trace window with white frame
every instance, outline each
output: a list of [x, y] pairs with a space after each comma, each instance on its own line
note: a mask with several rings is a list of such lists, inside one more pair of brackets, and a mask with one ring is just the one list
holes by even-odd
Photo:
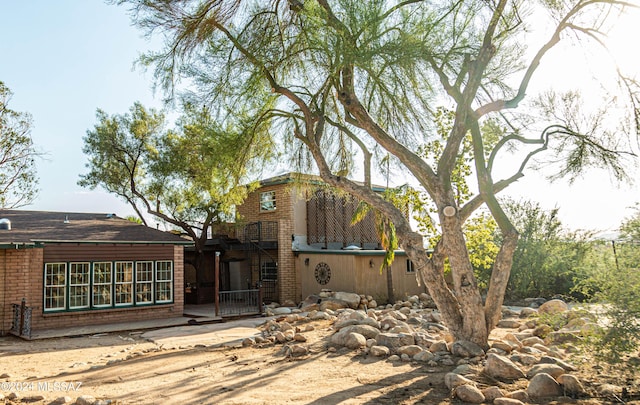
[[97, 262], [93, 264], [93, 307], [110, 307], [112, 304], [112, 267], [113, 267], [111, 262]]
[[66, 263], [47, 263], [45, 266], [44, 299], [44, 310], [62, 310], [66, 308]]
[[133, 305], [133, 262], [115, 262], [115, 306], [129, 305]]
[[160, 303], [165, 302], [171, 302], [173, 299], [173, 269], [171, 261], [158, 261], [156, 264], [156, 280], [155, 284], [156, 290], [156, 302]]
[[86, 262], [80, 263], [69, 263], [69, 309], [80, 309], [89, 307], [90, 287], [90, 263]]
[[276, 211], [276, 191], [268, 191], [266, 192], [260, 192], [260, 212]]
[[136, 304], [149, 304], [153, 303], [153, 277], [154, 273], [153, 268], [153, 262], [149, 261], [143, 262], [136, 262], [135, 287], [136, 294], [135, 295], [135, 300]]
[[154, 261], [148, 260], [144, 261], [86, 262], [45, 263], [44, 276], [44, 311], [71, 311], [144, 305], [165, 304], [173, 302], [173, 262], [169, 260]]

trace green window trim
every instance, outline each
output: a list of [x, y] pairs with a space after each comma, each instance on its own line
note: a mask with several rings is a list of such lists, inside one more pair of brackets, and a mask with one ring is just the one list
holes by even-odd
[[69, 286], [69, 301], [68, 305], [69, 309], [86, 309], [90, 307], [90, 268], [91, 266], [89, 262], [70, 262], [68, 266], [69, 270], [68, 284]]
[[43, 305], [44, 311], [57, 311], [66, 309], [67, 295], [66, 297], [67, 289], [67, 264], [65, 263], [55, 262], [57, 263], [49, 263], [45, 264], [44, 275], [44, 301]]
[[174, 268], [172, 260], [141, 260], [135, 261], [54, 262], [45, 263], [44, 270], [43, 313], [73, 312], [136, 307], [147, 307], [174, 303]]
[[113, 262], [94, 262], [92, 266], [92, 308], [110, 308], [113, 304]]

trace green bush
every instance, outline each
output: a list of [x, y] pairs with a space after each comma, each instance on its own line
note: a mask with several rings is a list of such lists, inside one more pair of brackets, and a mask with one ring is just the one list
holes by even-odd
[[615, 243], [610, 244], [615, 248], [614, 265], [608, 267], [608, 271], [601, 271], [593, 274], [592, 279], [584, 281], [584, 285], [596, 285], [598, 290], [593, 296], [594, 300], [602, 305], [601, 316], [601, 322], [604, 327], [589, 338], [589, 346], [598, 357], [610, 363], [619, 363], [630, 353], [638, 349], [640, 345], [640, 246], [638, 238], [640, 238], [640, 210], [635, 215], [622, 224], [620, 239]]
[[577, 283], [589, 278], [592, 270], [588, 262], [589, 254], [593, 247], [592, 234], [588, 232], [566, 232], [558, 218], [558, 209], [546, 211], [536, 203], [507, 201], [504, 205], [516, 228], [520, 233], [520, 239], [514, 255], [511, 275], [506, 293], [508, 299], [518, 299], [530, 297], [550, 297], [559, 295], [579, 300], [584, 299], [584, 295], [575, 288]]

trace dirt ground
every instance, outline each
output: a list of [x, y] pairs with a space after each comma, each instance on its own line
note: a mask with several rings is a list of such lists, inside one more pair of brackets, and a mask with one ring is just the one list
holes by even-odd
[[[376, 404], [454, 404], [460, 401], [450, 398], [450, 393], [444, 385], [444, 375], [454, 367], [431, 367], [413, 362], [394, 362], [367, 356], [362, 352], [345, 350], [330, 351], [327, 339], [333, 332], [329, 321], [313, 321], [313, 331], [304, 332], [310, 353], [300, 358], [288, 357], [280, 344], [248, 347], [212, 347], [198, 344], [175, 347], [166, 347], [144, 339], [142, 331], [115, 333], [69, 338], [28, 341], [9, 336], [0, 338], [0, 393], [6, 397], [13, 391], [22, 399], [44, 404], [65, 395], [74, 399], [82, 395], [89, 395], [119, 404]], [[623, 372], [610, 374], [596, 367], [584, 371], [581, 377], [636, 387], [637, 381], [623, 376]], [[606, 403], [605, 399], [575, 400], [567, 398], [546, 403]]]

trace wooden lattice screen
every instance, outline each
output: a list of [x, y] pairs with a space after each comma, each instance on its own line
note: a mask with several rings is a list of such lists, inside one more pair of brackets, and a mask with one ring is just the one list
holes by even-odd
[[311, 199], [307, 201], [307, 243], [312, 244], [323, 244], [325, 248], [332, 244], [339, 244], [343, 247], [354, 245], [362, 247], [366, 244], [379, 245], [380, 241], [375, 231], [374, 213], [369, 212], [366, 217], [355, 225], [350, 224], [359, 202], [351, 196], [339, 196], [326, 190], [316, 190]]

